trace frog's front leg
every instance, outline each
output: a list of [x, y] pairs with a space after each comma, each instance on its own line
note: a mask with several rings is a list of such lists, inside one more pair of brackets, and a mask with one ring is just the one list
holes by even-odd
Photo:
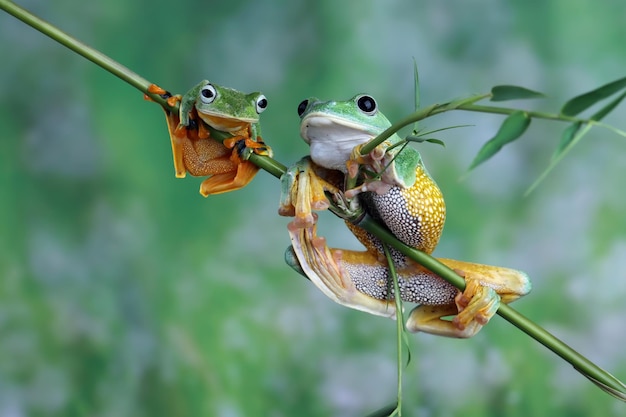
[[[185, 178], [187, 171], [183, 158], [184, 152], [183, 148], [184, 144], [184, 140], [194, 133], [189, 130], [180, 128], [180, 117], [178, 112], [173, 112], [168, 109], [163, 107], [165, 113], [169, 136], [171, 141], [172, 153], [176, 178]], [[148, 88], [148, 92], [152, 94], [156, 94], [167, 100], [167, 102], [172, 108], [182, 101], [182, 95], [173, 95], [164, 89], [152, 83]], [[146, 94], [143, 98], [152, 102], [152, 99]]]
[[296, 217], [293, 222], [296, 228], [309, 227], [316, 223], [316, 218], [312, 212], [314, 210], [319, 211], [328, 209], [330, 204], [326, 195], [326, 191], [334, 194], [338, 193], [338, 188], [332, 183], [323, 178], [315, 171], [322, 169], [314, 165], [309, 157], [305, 157], [287, 169], [286, 173], [281, 176], [281, 195], [278, 213], [282, 216]]
[[260, 136], [256, 136], [256, 140], [251, 139], [251, 135], [253, 132], [249, 130], [247, 135], [243, 136], [239, 135], [224, 139], [223, 143], [225, 147], [232, 150], [231, 158], [233, 162], [238, 163], [243, 160], [247, 160], [252, 153], [265, 156], [272, 157], [273, 153], [272, 149], [266, 144]]

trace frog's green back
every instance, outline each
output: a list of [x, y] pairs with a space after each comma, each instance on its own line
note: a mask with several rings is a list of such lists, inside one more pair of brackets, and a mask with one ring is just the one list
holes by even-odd
[[396, 155], [393, 164], [393, 168], [397, 179], [401, 184], [405, 188], [411, 187], [416, 181], [416, 168], [420, 167], [424, 169], [420, 153], [416, 150], [408, 145], [407, 145]]

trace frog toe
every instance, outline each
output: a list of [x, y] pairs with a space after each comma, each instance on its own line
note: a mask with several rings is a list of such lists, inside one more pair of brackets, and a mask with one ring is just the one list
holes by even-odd
[[476, 324], [481, 326], [487, 324], [490, 319], [495, 315], [500, 304], [500, 298], [494, 289], [481, 285], [477, 280], [466, 280], [466, 289], [455, 297], [455, 302], [459, 312], [453, 319], [453, 323], [459, 330], [463, 330], [469, 326]]
[[262, 138], [258, 137], [256, 141], [246, 137], [238, 136], [233, 136], [235, 137], [228, 138], [223, 141], [224, 146], [230, 149], [233, 149], [232, 158], [234, 162], [238, 162], [241, 160], [248, 160], [252, 153], [259, 155], [271, 157], [273, 156], [273, 152], [271, 148], [263, 142]]
[[315, 174], [314, 170], [310, 166], [311, 162], [308, 158], [304, 158], [289, 168], [285, 174], [281, 177], [281, 196], [279, 208], [279, 214], [285, 216], [294, 216], [295, 220], [291, 226], [299, 228], [310, 227], [316, 222], [312, 212], [314, 210], [318, 211], [327, 209], [330, 205], [324, 190], [332, 190], [331, 185]]
[[[355, 283], [343, 262], [343, 251], [328, 248], [325, 239], [316, 236], [316, 226], [304, 228], [288, 227], [292, 243], [292, 253], [288, 255], [296, 257], [299, 268], [295, 270], [305, 275], [328, 297], [337, 303], [350, 308], [386, 317], [395, 318], [396, 313], [393, 304], [387, 300], [377, 299], [361, 292], [357, 289]], [[293, 259], [289, 264], [293, 267]]]
[[476, 321], [471, 321], [461, 328], [452, 320], [443, 319], [444, 317], [451, 316], [457, 313], [457, 307], [453, 304], [439, 305], [434, 306], [426, 305], [421, 305], [413, 309], [410, 314], [405, 326], [407, 330], [414, 333], [421, 332], [440, 336], [456, 338], [470, 338], [480, 331], [483, 325]]
[[[166, 100], [168, 100], [168, 104], [169, 104], [169, 100], [173, 97], [171, 93], [155, 84], [150, 84], [147, 89], [147, 93], [154, 95], [157, 95]], [[144, 94], [144, 99], [148, 101], [153, 101], [151, 97], [147, 94]]]

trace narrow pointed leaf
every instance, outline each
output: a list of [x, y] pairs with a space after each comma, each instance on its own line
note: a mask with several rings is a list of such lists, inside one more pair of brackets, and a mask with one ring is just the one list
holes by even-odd
[[[414, 59], [414, 89], [415, 109], [416, 113], [419, 110], [420, 106], [420, 97], [419, 76], [417, 64], [415, 58]], [[415, 121], [413, 125], [413, 131], [416, 132], [418, 131], [419, 122]]]
[[528, 89], [523, 87], [508, 85], [500, 85], [492, 88], [491, 92], [492, 96], [490, 100], [493, 101], [502, 101], [518, 99], [525, 99], [540, 98], [544, 97], [544, 94], [539, 92]]
[[495, 136], [483, 145], [471, 164], [468, 170], [471, 170], [491, 157], [495, 154], [506, 144], [513, 141], [521, 136], [529, 126], [531, 120], [527, 113], [522, 111], [516, 111], [506, 118]]
[[417, 64], [414, 58], [414, 72], [415, 100], [415, 111], [417, 111], [420, 107], [420, 95], [419, 80], [419, 76]]
[[573, 98], [565, 103], [565, 104], [561, 110], [562, 115], [574, 116], [580, 113], [600, 101], [612, 95], [625, 88], [626, 88], [626, 77], [620, 79], [604, 85], [598, 88]]
[[602, 108], [591, 117], [592, 120], [599, 121], [603, 118], [615, 108], [626, 97], [626, 92], [624, 92], [615, 99]]
[[572, 144], [576, 135], [580, 128], [583, 122], [576, 122], [571, 125], [564, 130], [561, 136], [559, 143], [552, 156], [551, 159], [553, 161], [561, 157], [562, 154], [567, 151]]
[[409, 135], [404, 139], [408, 142], [422, 143], [425, 142], [437, 144], [442, 146], [445, 147], [445, 143], [441, 140], [434, 138], [426, 138], [422, 136], [417, 136]]
[[437, 144], [445, 148], [445, 143], [441, 140], [433, 138], [429, 139], [426, 139], [425, 141], [430, 143]]
[[467, 125], [458, 125], [445, 127], [431, 130], [427, 131], [423, 131], [417, 132], [419, 134], [415, 136], [423, 136], [442, 131], [459, 128], [464, 127], [471, 127], [476, 125], [465, 124]]

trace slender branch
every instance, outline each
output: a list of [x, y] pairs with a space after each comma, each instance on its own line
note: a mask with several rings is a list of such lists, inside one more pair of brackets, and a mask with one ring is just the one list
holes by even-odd
[[397, 406], [393, 413], [389, 417], [395, 416], [402, 417], [402, 399], [403, 359], [403, 346], [402, 341], [405, 340], [405, 334], [406, 330], [404, 326], [403, 306], [403, 302], [400, 296], [400, 292], [397, 275], [394, 263], [392, 259], [391, 254], [387, 245], [383, 243], [383, 247], [389, 270], [389, 274], [391, 278], [393, 286], [396, 315], [397, 347]]
[[[279, 162], [269, 157], [265, 156], [259, 155], [252, 153], [249, 158], [249, 160], [260, 168], [266, 171], [272, 175], [279, 179], [287, 171], [287, 167]], [[213, 130], [212, 133], [213, 136]]]
[[[539, 342], [569, 363], [575, 368], [603, 388], [607, 387], [616, 392], [606, 391], [622, 401], [626, 401], [626, 386], [618, 379], [590, 361], [553, 335], [518, 312], [508, 305], [501, 303], [496, 313]], [[358, 225], [367, 231], [375, 235], [384, 242], [397, 249], [412, 259], [452, 284], [460, 290], [465, 290], [465, 281], [451, 269], [434, 258], [402, 243], [386, 229], [372, 219], [366, 216]]]
[[172, 110], [178, 110], [170, 107], [164, 99], [158, 95], [150, 93], [148, 89], [151, 83], [131, 70], [95, 49], [81, 42], [23, 8], [8, 0], [0, 0], [0, 8], [20, 20], [66, 47], [94, 63], [149, 96], [156, 102], [165, 108]]
[[[162, 97], [147, 92], [151, 83], [112, 59], [77, 40], [8, 0], [0, 0], [0, 8], [96, 64], [149, 96], [163, 107], [174, 111]], [[613, 376], [588, 360], [548, 332], [507, 305], [500, 304], [498, 314], [571, 364], [578, 370], [607, 392], [622, 401], [626, 401], [626, 386]], [[363, 228], [425, 267], [463, 291], [465, 284], [464, 279], [431, 256], [403, 244], [386, 229], [366, 216], [358, 225]], [[405, 126], [432, 115], [456, 109], [475, 111], [480, 111], [473, 103], [488, 97], [489, 94], [454, 101], [445, 104], [429, 106], [418, 111], [397, 122], [375, 139], [380, 143]], [[286, 171], [285, 166], [269, 157], [252, 154], [249, 160], [278, 178]], [[369, 150], [369, 145], [363, 148], [364, 154], [369, 152], [378, 144], [374, 144]], [[335, 208], [333, 212], [343, 218], [346, 216]], [[217, 130], [214, 135], [218, 138], [224, 138]], [[484, 107], [483, 111], [494, 112]]]
[[[518, 109], [493, 106], [477, 105], [473, 103], [491, 97], [491, 93], [487, 93], [440, 104], [435, 104], [418, 110], [395, 123], [361, 148], [361, 154], [366, 155], [371, 152], [375, 148], [401, 129], [409, 125], [429, 117], [442, 113], [455, 110], [471, 111], [476, 112], [494, 114], [502, 114], [509, 115], [520, 110]], [[584, 123], [601, 125], [612, 130], [617, 130], [620, 135], [624, 133], [610, 126], [598, 123], [590, 119], [585, 119], [558, 114], [524, 110], [529, 117], [541, 119], [575, 123], [579, 122]]]
[[[472, 104], [470, 105], [464, 105], [457, 108], [459, 110], [471, 111], [484, 113], [501, 114], [509, 115], [515, 112], [519, 111], [519, 109], [492, 106], [478, 105]], [[586, 120], [560, 114], [539, 112], [535, 111], [523, 110], [527, 115], [534, 118], [567, 122], [582, 122]]]
[[490, 97], [490, 93], [486, 94], [478, 95], [442, 104], [435, 104], [418, 110], [395, 123], [361, 148], [361, 154], [365, 155], [369, 153], [380, 144], [406, 126], [434, 115], [456, 109], [461, 106], [471, 105], [476, 102], [484, 99]]

